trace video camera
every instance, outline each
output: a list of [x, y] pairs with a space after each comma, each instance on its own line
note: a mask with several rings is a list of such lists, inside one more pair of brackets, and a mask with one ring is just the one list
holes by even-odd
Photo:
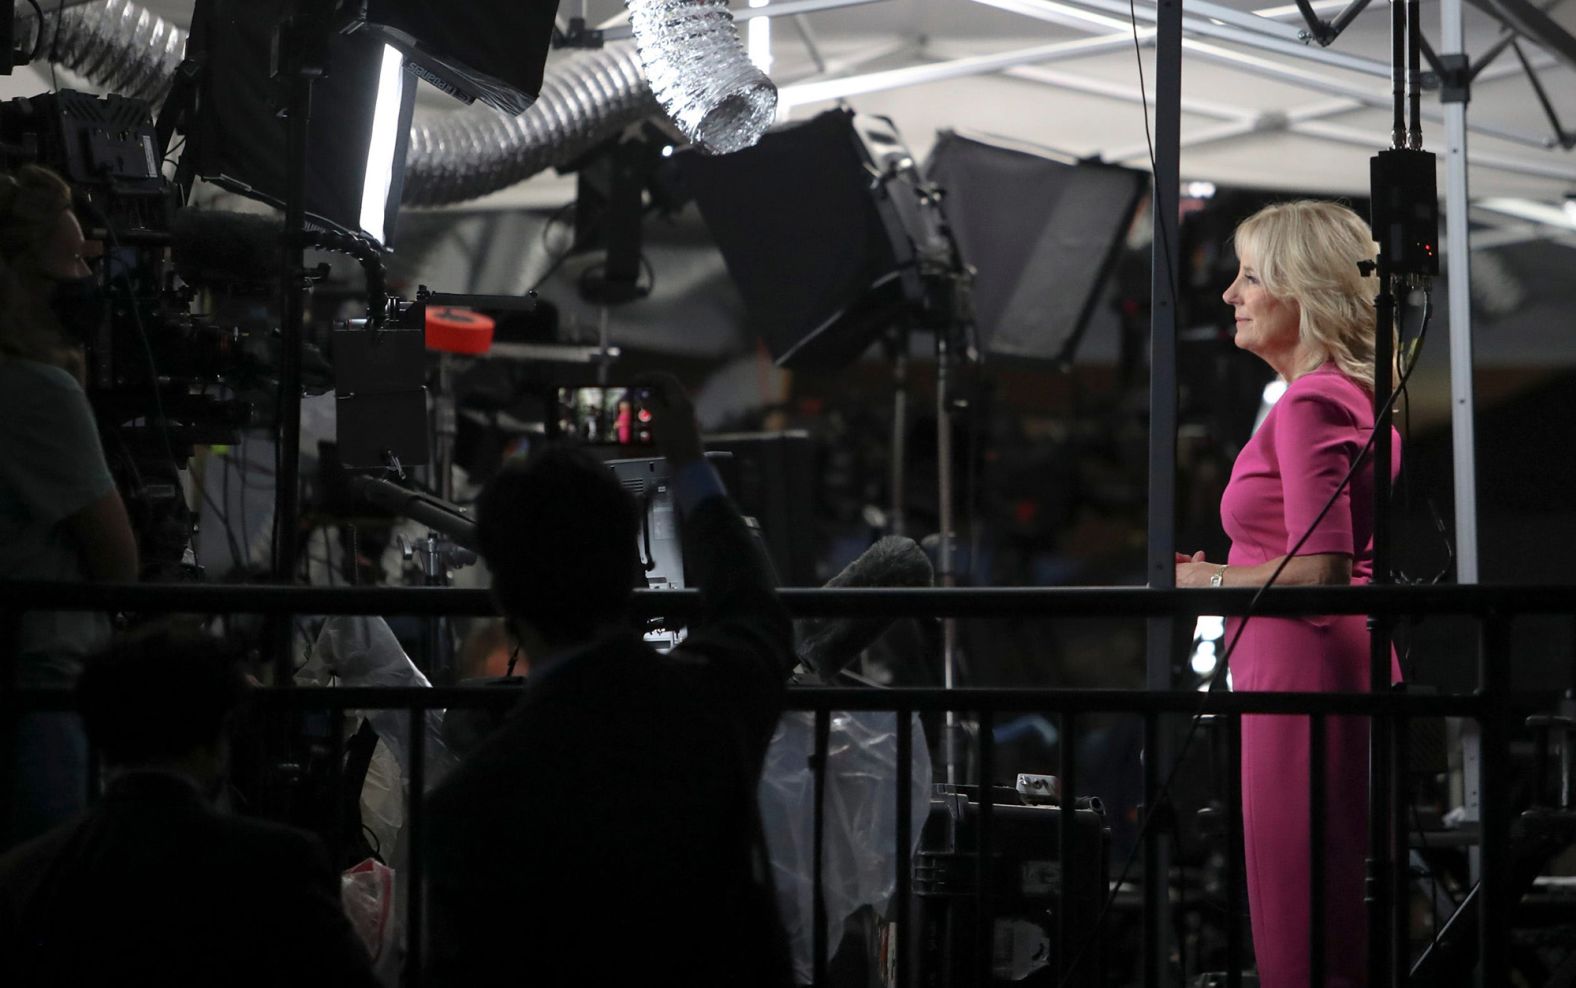
[[[108, 459], [129, 509], [145, 561], [154, 572], [182, 576], [193, 521], [179, 476], [197, 445], [233, 443], [254, 417], [253, 403], [241, 396], [272, 394], [270, 333], [251, 334], [200, 309], [201, 290], [221, 282], [231, 292], [245, 279], [256, 289], [277, 290], [278, 234], [264, 217], [239, 217], [240, 224], [216, 222], [221, 215], [183, 208], [179, 188], [163, 176], [165, 147], [145, 102], [116, 95], [99, 96], [66, 90], [0, 103], [0, 169], [39, 164], [57, 173], [71, 187], [73, 207], [88, 239], [102, 242], [105, 254], [96, 275], [106, 301], [100, 318], [79, 328], [87, 369], [86, 390], [99, 422]], [[241, 274], [222, 279], [224, 268]]]

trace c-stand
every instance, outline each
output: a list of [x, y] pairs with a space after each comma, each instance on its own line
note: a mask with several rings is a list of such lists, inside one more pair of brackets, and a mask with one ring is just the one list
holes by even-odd
[[[294, 13], [280, 24], [274, 47], [273, 79], [285, 93], [287, 141], [284, 225], [282, 240], [282, 306], [279, 381], [279, 467], [277, 475], [273, 547], [274, 578], [285, 584], [295, 579], [299, 547], [296, 535], [300, 511], [300, 480], [299, 475], [302, 367], [307, 277], [304, 253], [308, 235], [305, 217], [308, 138], [314, 80], [327, 72], [329, 39], [352, 19], [338, 11], [336, 0], [297, 0]], [[282, 686], [291, 683], [293, 674], [292, 618], [284, 616], [275, 631], [275, 681]]]

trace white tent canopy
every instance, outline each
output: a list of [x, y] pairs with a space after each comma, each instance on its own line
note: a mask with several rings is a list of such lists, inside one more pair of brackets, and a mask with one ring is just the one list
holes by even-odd
[[[892, 117], [918, 156], [926, 154], [938, 129], [951, 128], [1143, 167], [1148, 157], [1131, 15], [1126, 0], [834, 0], [800, 0], [814, 12], [751, 21], [742, 26], [764, 50], [769, 32], [770, 72], [781, 87], [786, 116], [801, 119], [845, 99], [858, 110]], [[1264, 8], [1239, 0], [1183, 3], [1188, 29], [1183, 58], [1182, 174], [1185, 179], [1343, 194], [1366, 192], [1369, 155], [1389, 144], [1389, 5], [1373, 2], [1328, 49], [1297, 40], [1303, 24], [1294, 7]], [[1514, 52], [1505, 51], [1474, 81], [1469, 116], [1473, 198], [1535, 201], [1557, 206], [1576, 186], [1576, 153], [1552, 146], [1554, 130]], [[1520, 44], [1565, 125], [1576, 128], [1576, 71], [1525, 40]], [[1473, 56], [1486, 53], [1503, 34], [1500, 22], [1470, 5], [1464, 12], [1464, 49]], [[1153, 98], [1152, 2], [1134, 0], [1144, 73]], [[1444, 143], [1441, 100], [1435, 92], [1424, 94], [1424, 146], [1438, 150]], [[613, 0], [583, 4], [588, 21], [617, 24], [621, 7]], [[1425, 35], [1442, 52], [1438, 2], [1422, 4]], [[541, 197], [552, 180], [533, 180], [505, 197]], [[1535, 222], [1557, 229], [1571, 220], [1548, 209]], [[1333, 17], [1341, 3], [1315, 4], [1324, 17]], [[1532, 222], [1525, 214], [1504, 223], [1520, 230]], [[1485, 221], [1507, 215], [1495, 208], [1478, 217]], [[575, 3], [565, 2], [562, 15], [578, 14]]]
[[[921, 158], [942, 127], [1143, 167], [1148, 157], [1132, 15], [1152, 96], [1154, 0], [940, 0], [740, 0], [753, 6], [798, 11], [751, 18], [740, 25], [781, 89], [784, 117], [803, 118], [845, 99], [859, 111], [890, 116]], [[1361, 195], [1367, 186], [1367, 157], [1389, 143], [1389, 4], [1374, 1], [1328, 49], [1298, 39], [1304, 25], [1294, 5], [1264, 7], [1265, 0], [1192, 0], [1183, 4], [1187, 33], [1183, 57], [1182, 174], [1185, 180]], [[1556, 207], [1576, 188], [1576, 153], [1550, 145], [1557, 136], [1514, 52], [1506, 50], [1474, 81], [1469, 116], [1473, 198], [1499, 200], [1475, 218], [1513, 231], [1563, 234], [1576, 228]], [[1576, 129], [1576, 69], [1525, 39], [1520, 44], [1564, 124]], [[488, 206], [549, 205], [569, 199], [569, 180], [546, 173], [485, 200]], [[1464, 50], [1475, 59], [1490, 50], [1505, 31], [1498, 20], [1469, 4], [1464, 13]], [[560, 21], [576, 16], [617, 31], [624, 22], [622, 0], [562, 0]], [[1438, 92], [1425, 94], [1425, 147], [1440, 150], [1445, 142]], [[192, 0], [141, 0], [152, 11], [184, 26], [190, 22]], [[48, 84], [25, 67], [0, 86], [3, 95], [30, 95]], [[1424, 34], [1443, 53], [1438, 0], [1422, 3]], [[450, 113], [459, 105], [428, 89], [423, 112]], [[1552, 16], [1569, 26], [1576, 0], [1559, 0]], [[1324, 18], [1335, 17], [1345, 0], [1322, 0], [1313, 6]], [[1524, 199], [1553, 207], [1532, 215]]]

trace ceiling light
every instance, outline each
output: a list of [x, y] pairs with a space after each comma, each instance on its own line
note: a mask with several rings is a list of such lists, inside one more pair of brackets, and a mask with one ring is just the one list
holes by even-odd
[[[1295, 4], [1288, 4], [1277, 6], [1252, 10], [1255, 15], [1268, 18], [1276, 18], [1301, 14], [1300, 8]], [[1309, 5], [1316, 12], [1342, 9], [1347, 6], [1347, 0], [1316, 0]]]

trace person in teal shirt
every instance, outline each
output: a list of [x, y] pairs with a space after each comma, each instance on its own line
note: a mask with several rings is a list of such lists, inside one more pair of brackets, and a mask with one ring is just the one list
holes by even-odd
[[[125, 509], [106, 462], [93, 412], [84, 391], [85, 359], [71, 323], [97, 288], [90, 263], [98, 245], [87, 242], [71, 207], [71, 190], [57, 175], [39, 166], [26, 166], [0, 178], [0, 557], [5, 577], [19, 580], [131, 582], [139, 572], [137, 546]], [[86, 792], [87, 746], [74, 713], [24, 713], [14, 727], [8, 813], [0, 839], [8, 845], [42, 832], [84, 807]], [[0, 642], [1, 682], [30, 687], [71, 687], [85, 657], [107, 645], [110, 627], [105, 614], [37, 611], [23, 614], [15, 642]]]

